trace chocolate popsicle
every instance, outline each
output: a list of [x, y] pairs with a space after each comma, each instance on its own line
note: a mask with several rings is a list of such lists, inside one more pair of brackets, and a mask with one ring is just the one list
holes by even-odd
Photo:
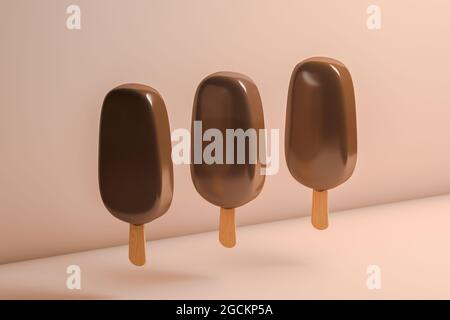
[[328, 225], [328, 208], [327, 191], [345, 182], [352, 174], [356, 164], [357, 154], [357, 134], [354, 89], [351, 76], [347, 68], [340, 62], [331, 58], [315, 57], [301, 62], [295, 67], [290, 82], [287, 105], [285, 139], [285, 155], [289, 171], [296, 180], [306, 186], [313, 189], [312, 224], [318, 229], [326, 229]]
[[156, 219], [165, 213], [171, 204], [173, 192], [173, 169], [171, 155], [171, 144], [169, 123], [167, 113], [163, 99], [155, 89], [144, 85], [136, 84], [124, 84], [110, 91], [105, 97], [101, 112], [99, 142], [99, 158], [98, 167], [100, 193], [105, 206], [113, 216], [130, 224], [129, 253], [129, 260], [136, 265], [141, 266], [145, 264], [145, 243], [144, 224]]
[[[257, 87], [251, 79], [241, 74], [230, 72], [219, 72], [206, 77], [200, 84], [196, 92], [193, 109], [192, 120], [191, 141], [191, 175], [195, 188], [203, 198], [220, 208], [219, 239], [223, 246], [230, 248], [236, 245], [235, 220], [235, 208], [243, 205], [256, 198], [262, 189], [266, 177], [260, 173], [264, 155], [258, 155], [260, 142], [259, 129], [264, 129], [264, 120], [261, 99]], [[222, 159], [210, 164], [205, 162], [203, 158], [204, 150], [211, 142], [197, 139], [210, 129], [215, 130], [222, 135]], [[247, 133], [254, 132], [253, 138], [245, 137], [245, 144], [241, 144], [242, 148], [238, 146], [238, 139], [227, 134], [227, 129], [240, 130]], [[230, 143], [234, 143], [234, 147], [225, 147]], [[201, 129], [198, 121], [201, 121]]]

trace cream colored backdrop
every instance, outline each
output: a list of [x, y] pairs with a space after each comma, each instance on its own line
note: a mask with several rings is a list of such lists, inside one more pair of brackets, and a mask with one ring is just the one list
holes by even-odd
[[[330, 193], [331, 211], [450, 192], [450, 43], [449, 0], [414, 1], [307, 0], [120, 0], [2, 0], [0, 12], [0, 263], [127, 243], [128, 226], [112, 217], [102, 205], [97, 186], [97, 157], [99, 114], [104, 94], [113, 87], [126, 82], [140, 82], [155, 87], [166, 100], [172, 129], [190, 126], [191, 109], [196, 86], [206, 75], [219, 70], [237, 71], [250, 76], [259, 87], [264, 107], [266, 127], [281, 129], [280, 136], [284, 136], [284, 120], [289, 77], [296, 63], [310, 56], [323, 55], [337, 58], [347, 65], [353, 76], [357, 98], [359, 155], [356, 171], [350, 181]], [[188, 166], [175, 166], [175, 198], [169, 213], [146, 227], [149, 240], [216, 229], [219, 210], [200, 198], [192, 185]], [[295, 217], [309, 214], [310, 191], [296, 182], [288, 173], [284, 159], [283, 140], [281, 140], [279, 175], [268, 177], [263, 191], [257, 199], [237, 211], [238, 224], [242, 225]], [[366, 8], [371, 4], [380, 5], [382, 10], [382, 30], [372, 32], [366, 28]], [[74, 3], [81, 7], [82, 30], [72, 32], [66, 28], [66, 7]]]

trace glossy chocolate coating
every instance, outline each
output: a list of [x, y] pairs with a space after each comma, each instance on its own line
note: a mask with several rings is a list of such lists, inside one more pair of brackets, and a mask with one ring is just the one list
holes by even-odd
[[[193, 127], [195, 121], [202, 121], [203, 133], [210, 128], [218, 129], [223, 135], [223, 164], [194, 164], [194, 126], [191, 130], [191, 176], [195, 187], [202, 197], [214, 204], [223, 208], [235, 208], [241, 206], [255, 198], [261, 192], [265, 178], [261, 173], [261, 158], [257, 156], [259, 148], [256, 148], [256, 160], [254, 164], [249, 163], [249, 147], [247, 138], [245, 149], [246, 153], [245, 164], [238, 164], [237, 157], [237, 143], [235, 138], [234, 157], [233, 164], [226, 164], [226, 129], [241, 129], [245, 131], [250, 128], [255, 129], [259, 141], [259, 129], [264, 129], [264, 120], [261, 99], [257, 87], [251, 79], [241, 74], [230, 72], [218, 72], [207, 77], [200, 84], [197, 90], [193, 107], [192, 122]], [[204, 148], [211, 142], [207, 141], [202, 143], [202, 154]]]
[[120, 219], [129, 223], [138, 225], [150, 222], [165, 213], [169, 207], [172, 199], [173, 189], [173, 169], [171, 157], [171, 146], [169, 122], [164, 102], [158, 92], [150, 87], [137, 84], [125, 84], [114, 89], [108, 93], [104, 100], [101, 114], [99, 148], [99, 184], [101, 196], [104, 204], [111, 214]]
[[289, 170], [296, 180], [304, 185], [316, 190], [327, 190], [335, 187], [346, 181], [351, 175], [356, 164], [357, 148], [357, 135], [354, 90], [350, 73], [344, 65], [338, 61], [328, 58], [310, 58], [297, 65], [294, 70], [291, 78], [288, 96], [286, 119], [285, 144], [285, 155]]

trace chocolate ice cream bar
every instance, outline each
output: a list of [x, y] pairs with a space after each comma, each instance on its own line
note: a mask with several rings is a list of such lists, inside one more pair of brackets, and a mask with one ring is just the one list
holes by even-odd
[[[263, 156], [259, 155], [259, 144], [264, 142], [259, 136], [259, 130], [264, 128], [264, 120], [261, 100], [257, 87], [251, 79], [241, 74], [230, 72], [219, 72], [206, 77], [200, 84], [196, 92], [192, 115], [191, 170], [191, 175], [195, 188], [204, 199], [221, 208], [220, 213], [219, 240], [225, 247], [232, 247], [236, 244], [235, 233], [235, 208], [243, 205], [256, 198], [262, 189], [266, 177], [261, 172], [261, 168], [264, 161]], [[213, 142], [217, 147], [215, 151], [210, 153]], [[212, 155], [214, 159], [204, 159], [205, 155]], [[212, 138], [218, 134], [222, 138]], [[199, 136], [204, 138], [199, 140]]]
[[354, 89], [351, 76], [348, 70], [341, 62], [330, 58], [316, 57], [305, 60], [295, 67], [291, 78], [288, 96], [285, 137], [285, 154], [289, 171], [296, 180], [306, 186], [313, 189], [312, 224], [319, 229], [326, 229], [328, 225], [328, 214], [327, 191], [345, 182], [352, 174], [356, 164], [357, 152], [357, 134]]
[[164, 102], [159, 93], [153, 88], [138, 84], [124, 84], [110, 91], [105, 97], [101, 113], [99, 141], [99, 158], [98, 167], [100, 193], [104, 204], [111, 214], [117, 218], [130, 224], [129, 260], [136, 265], [145, 265], [145, 245], [144, 224], [156, 219], [165, 213], [171, 204], [173, 191], [173, 170], [171, 156], [171, 146], [169, 122]]

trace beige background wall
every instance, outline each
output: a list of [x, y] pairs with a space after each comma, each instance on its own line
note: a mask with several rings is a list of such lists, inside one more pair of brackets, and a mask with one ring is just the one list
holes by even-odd
[[[97, 147], [99, 114], [102, 101], [108, 89], [125, 82], [141, 82], [157, 88], [166, 100], [172, 129], [189, 126], [195, 87], [207, 74], [220, 70], [238, 71], [250, 76], [258, 85], [262, 96], [267, 127], [283, 129], [288, 82], [293, 67], [302, 59], [315, 55], [331, 56], [345, 63], [353, 75], [357, 98], [359, 141], [359, 156], [356, 171], [348, 182], [330, 193], [331, 211], [450, 192], [450, 101], [448, 76], [450, 72], [449, 18], [450, 3], [445, 0], [420, 1], [306, 0], [279, 1], [243, 0], [121, 0], [72, 1], [52, 0], [1, 0], [0, 18], [0, 263], [127, 243], [128, 226], [112, 217], [102, 205], [97, 187]], [[172, 207], [167, 214], [147, 227], [148, 238], [158, 238], [215, 229], [219, 211], [195, 193], [187, 166], [175, 166], [175, 193]], [[267, 177], [265, 189], [255, 201], [238, 210], [238, 224], [249, 224], [309, 214], [310, 192], [288, 175], [281, 148], [279, 175]], [[82, 6], [82, 31], [70, 31], [65, 28], [66, 7], [73, 3]], [[374, 2], [382, 7], [382, 30], [370, 32], [366, 27], [366, 7]]]

